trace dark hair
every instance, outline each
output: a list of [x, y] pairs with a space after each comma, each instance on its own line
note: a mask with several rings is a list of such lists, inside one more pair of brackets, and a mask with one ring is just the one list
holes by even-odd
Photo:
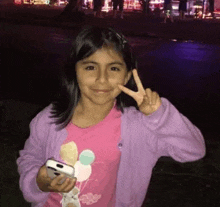
[[[98, 50], [104, 46], [108, 47], [108, 46], [112, 47], [117, 52], [122, 55], [128, 71], [130, 71], [135, 68], [137, 68], [137, 63], [135, 58], [131, 47], [128, 42], [123, 35], [110, 28], [90, 27], [86, 27], [78, 34], [74, 42], [72, 47], [70, 56], [68, 59], [61, 76], [61, 85], [60, 90], [55, 100], [52, 104], [52, 114], [51, 118], [55, 118], [55, 123], [62, 128], [66, 127], [71, 120], [74, 110], [80, 98], [80, 92], [77, 81], [76, 74], [75, 66], [77, 62], [83, 59], [88, 57]], [[124, 112], [123, 107], [135, 106], [137, 108], [136, 102], [131, 97], [124, 93], [120, 93], [116, 99], [116, 103], [117, 109], [122, 111], [122, 113]], [[132, 90], [136, 90], [136, 84], [132, 75], [126, 86], [128, 88]]]

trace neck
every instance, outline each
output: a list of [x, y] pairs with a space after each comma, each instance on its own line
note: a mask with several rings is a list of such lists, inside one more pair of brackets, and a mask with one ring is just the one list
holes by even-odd
[[82, 102], [84, 101], [80, 100], [76, 108], [76, 111], [82, 114], [87, 115], [90, 117], [93, 117], [102, 118], [108, 115], [112, 108], [113, 108], [114, 104], [114, 102], [104, 103], [106, 104], [100, 105], [90, 103]]

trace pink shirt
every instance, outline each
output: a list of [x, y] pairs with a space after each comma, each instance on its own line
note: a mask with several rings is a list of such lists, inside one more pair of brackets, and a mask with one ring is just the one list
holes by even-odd
[[98, 206], [115, 207], [115, 193], [118, 169], [121, 155], [118, 144], [121, 138], [121, 111], [118, 111], [115, 106], [113, 108], [103, 121], [100, 122], [96, 125], [86, 128], [80, 128], [71, 123], [66, 128], [68, 135], [61, 148], [60, 155], [63, 160], [69, 164], [71, 162], [75, 169], [75, 175], [77, 178], [77, 182], [72, 192], [68, 193], [63, 196], [57, 193], [50, 193], [49, 197], [44, 206], [44, 207], [53, 206], [53, 207], [65, 205], [72, 203], [74, 207], [96, 207]]

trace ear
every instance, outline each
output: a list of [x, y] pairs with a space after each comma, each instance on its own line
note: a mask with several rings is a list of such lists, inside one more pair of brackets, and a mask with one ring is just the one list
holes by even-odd
[[126, 76], [124, 84], [125, 86], [130, 79], [132, 75], [132, 71], [129, 71]]

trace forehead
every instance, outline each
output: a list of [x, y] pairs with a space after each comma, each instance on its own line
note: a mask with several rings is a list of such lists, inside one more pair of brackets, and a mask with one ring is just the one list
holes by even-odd
[[100, 62], [105, 61], [117, 61], [115, 60], [122, 62], [124, 62], [124, 60], [121, 54], [114, 50], [114, 48], [110, 47], [101, 47], [103, 48], [99, 49], [91, 55], [83, 60], [92, 60]]

